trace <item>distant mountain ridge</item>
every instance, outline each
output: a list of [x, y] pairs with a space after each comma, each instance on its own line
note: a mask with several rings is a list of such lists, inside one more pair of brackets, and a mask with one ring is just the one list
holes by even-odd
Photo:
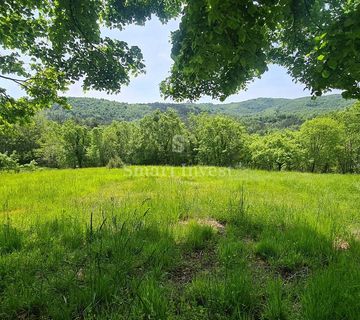
[[72, 110], [65, 110], [58, 106], [46, 111], [45, 114], [49, 119], [61, 122], [72, 118], [93, 125], [110, 123], [115, 120], [133, 121], [141, 118], [157, 109], [164, 111], [170, 108], [175, 109], [181, 117], [186, 118], [190, 113], [198, 114], [204, 112], [212, 114], [223, 114], [241, 118], [246, 122], [249, 118], [250, 120], [267, 118], [270, 119], [293, 117], [303, 120], [319, 115], [339, 110], [351, 105], [356, 101], [343, 99], [340, 95], [329, 95], [312, 100], [308, 97], [294, 99], [274, 98], [260, 98], [239, 102], [224, 104], [200, 103], [182, 103], [178, 104], [172, 103], [159, 103], [131, 104], [103, 99], [91, 98], [79, 98], [69, 97], [68, 100], [72, 106]]

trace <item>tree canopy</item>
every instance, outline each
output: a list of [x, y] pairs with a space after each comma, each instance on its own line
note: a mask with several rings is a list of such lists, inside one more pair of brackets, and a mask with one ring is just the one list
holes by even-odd
[[143, 56], [140, 49], [136, 46], [129, 46], [126, 42], [103, 37], [101, 33], [101, 27], [116, 28], [122, 29], [128, 24], [142, 24], [155, 13], [163, 22], [178, 14], [180, 9], [180, 0], [158, 0], [148, 1], [84, 0], [80, 1], [66, 0], [2, 0], [0, 6], [0, 78], [14, 82], [25, 90], [26, 97], [19, 99], [12, 98], [4, 88], [0, 88], [0, 124], [11, 123], [33, 115], [38, 109], [51, 106], [54, 102], [66, 106], [66, 100], [58, 96], [58, 92], [66, 90], [68, 85], [82, 79], [84, 89], [104, 90], [110, 93], [117, 93], [122, 86], [129, 83], [130, 75], [135, 75], [144, 72]]
[[170, 76], [162, 83], [162, 90], [165, 95], [180, 101], [184, 99], [196, 100], [204, 94], [223, 101], [230, 95], [246, 87], [249, 82], [265, 72], [269, 63], [275, 63], [285, 66], [295, 81], [301, 82], [317, 96], [332, 89], [343, 90], [343, 97], [360, 99], [360, 4], [359, 0], [218, 0], [197, 0], [186, 2], [179, 30], [173, 33], [172, 38], [173, 47], [172, 54], [174, 61]]
[[0, 4], [0, 78], [16, 83], [24, 89], [26, 97], [14, 99], [4, 88], [0, 88], [0, 125], [25, 120], [36, 113], [38, 109], [50, 107], [54, 102], [67, 107], [66, 99], [58, 95], [60, 91], [65, 91], [71, 83], [82, 80], [84, 89], [104, 90], [110, 93], [116, 93], [130, 81], [130, 76], [143, 73], [145, 66], [140, 48], [102, 35], [101, 27], [122, 29], [129, 24], [142, 24], [154, 15], [164, 22], [173, 17], [181, 15], [180, 29], [172, 34], [172, 57], [174, 61], [170, 76], [160, 85], [163, 95], [177, 101], [198, 99], [205, 94], [221, 100], [246, 87], [249, 82], [265, 72], [269, 63], [277, 63], [286, 67], [294, 79], [303, 83], [317, 95], [335, 88], [343, 90], [343, 97], [360, 98], [360, 0], [148, 0], [141, 1], [133, 0], [122, 1], [111, 0], [3, 0]]

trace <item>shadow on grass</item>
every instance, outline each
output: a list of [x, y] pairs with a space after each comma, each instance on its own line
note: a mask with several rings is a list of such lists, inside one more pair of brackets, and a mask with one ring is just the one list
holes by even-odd
[[360, 297], [359, 246], [354, 240], [346, 251], [334, 248], [333, 237], [325, 237], [304, 223], [293, 225], [264, 222], [248, 215], [246, 207], [240, 204], [229, 211], [222, 221], [226, 228], [222, 233], [194, 221], [182, 226], [177, 230], [146, 219], [146, 211], [127, 220], [115, 215], [102, 216], [95, 225], [92, 215], [86, 226], [73, 219], [61, 218], [44, 223], [35, 224], [26, 230], [17, 230], [9, 221], [0, 228], [0, 250], [1, 254], [0, 275], [0, 319], [7, 319], [167, 319], [336, 319], [356, 319], [360, 311]]

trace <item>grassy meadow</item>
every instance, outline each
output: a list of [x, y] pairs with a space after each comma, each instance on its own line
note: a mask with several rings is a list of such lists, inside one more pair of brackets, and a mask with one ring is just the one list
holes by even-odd
[[0, 173], [0, 319], [269, 319], [312, 319], [321, 320], [360, 319], [360, 177], [356, 175], [315, 174], [242, 170], [208, 167], [131, 167], [120, 169], [47, 170], [15, 174]]

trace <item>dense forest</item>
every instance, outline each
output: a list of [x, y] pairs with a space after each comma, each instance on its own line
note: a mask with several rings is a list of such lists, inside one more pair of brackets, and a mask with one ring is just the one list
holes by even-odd
[[162, 103], [132, 104], [110, 101], [105, 99], [85, 98], [68, 98], [68, 102], [73, 107], [70, 109], [65, 109], [59, 105], [55, 105], [49, 110], [44, 111], [45, 117], [51, 120], [63, 123], [67, 120], [72, 119], [77, 122], [93, 127], [100, 125], [109, 124], [114, 120], [123, 121], [131, 121], [140, 119], [156, 110], [165, 111], [169, 109], [175, 109], [182, 119], [186, 120], [190, 114], [198, 114], [203, 113], [228, 115], [242, 120], [249, 132], [263, 133], [272, 129], [280, 129], [287, 128], [298, 129], [301, 124], [306, 120], [316, 116], [326, 114], [332, 111], [337, 111], [354, 104], [355, 100], [345, 100], [339, 95], [322, 96], [314, 100], [309, 97], [294, 99], [266, 98], [261, 98], [240, 102], [224, 104], [200, 103]]
[[[124, 164], [167, 165], [207, 165], [256, 168], [270, 170], [294, 170], [314, 172], [360, 172], [360, 103], [347, 108], [299, 122], [300, 128], [292, 130], [288, 128], [276, 130], [270, 126], [265, 128], [266, 132], [253, 132], [244, 125], [246, 118], [241, 119], [221, 114], [214, 114], [203, 112], [197, 114], [189, 112], [185, 118], [174, 109], [170, 108], [151, 110], [140, 119], [132, 121], [114, 121], [110, 124], [90, 126], [77, 118], [60, 121], [50, 120], [39, 114], [32, 123], [14, 126], [0, 133], [0, 168], [17, 170], [21, 166], [33, 168], [37, 165], [45, 167], [58, 168], [97, 167], [101, 166], [120, 167]], [[110, 103], [105, 112], [108, 118], [114, 105]], [[270, 109], [258, 106], [258, 110]], [[93, 100], [81, 99], [81, 101], [97, 101]]]

